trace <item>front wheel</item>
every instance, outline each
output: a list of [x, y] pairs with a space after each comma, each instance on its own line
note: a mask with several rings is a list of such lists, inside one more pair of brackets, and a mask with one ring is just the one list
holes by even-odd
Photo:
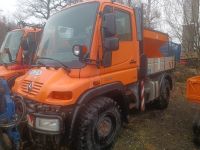
[[79, 117], [77, 128], [77, 132], [74, 143], [73, 144], [74, 149], [83, 150], [101, 150], [110, 149], [112, 146], [121, 128], [121, 117], [119, 109], [116, 103], [112, 99], [105, 97], [101, 97], [97, 99], [92, 101], [87, 105], [85, 107], [81, 113]]

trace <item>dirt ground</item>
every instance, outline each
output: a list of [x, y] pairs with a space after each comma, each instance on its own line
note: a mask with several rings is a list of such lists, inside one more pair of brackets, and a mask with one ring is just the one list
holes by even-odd
[[[198, 148], [193, 144], [192, 125], [193, 119], [198, 107], [200, 108], [200, 106], [192, 104], [186, 101], [185, 96], [185, 81], [188, 76], [185, 77], [183, 77], [182, 81], [177, 82], [173, 91], [169, 107], [165, 111], [155, 110], [149, 110], [144, 113], [132, 113], [130, 117], [130, 124], [123, 128], [121, 132], [120, 136], [113, 150], [197, 150]], [[183, 74], [180, 72], [183, 72], [175, 71], [180, 81], [179, 74], [182, 78]]]

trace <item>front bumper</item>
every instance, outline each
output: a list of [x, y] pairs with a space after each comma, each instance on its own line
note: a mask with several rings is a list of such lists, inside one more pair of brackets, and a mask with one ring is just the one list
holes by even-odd
[[[55, 106], [39, 103], [32, 100], [25, 99], [25, 101], [27, 109], [27, 113], [28, 127], [33, 131], [41, 134], [50, 135], [57, 135], [66, 133], [65, 134], [65, 136], [68, 132], [68, 128], [69, 130], [70, 126], [71, 115], [74, 107], [72, 106], [65, 106], [67, 107], [59, 106]], [[37, 118], [38, 118], [41, 120], [45, 120], [48, 122], [49, 120], [53, 121], [58, 120], [55, 122], [57, 122], [59, 127], [57, 128], [58, 130], [49, 131], [51, 130], [49, 129], [45, 129], [45, 127], [39, 127], [38, 129], [38, 123]]]

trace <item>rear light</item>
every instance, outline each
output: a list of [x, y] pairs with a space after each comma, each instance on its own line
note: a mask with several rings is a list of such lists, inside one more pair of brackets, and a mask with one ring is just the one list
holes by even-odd
[[72, 92], [62, 92], [54, 91], [53, 93], [52, 91], [49, 97], [53, 99], [64, 100], [70, 100], [72, 97]]
[[32, 127], [34, 127], [35, 119], [36, 118], [32, 115], [28, 114], [27, 117], [28, 125]]

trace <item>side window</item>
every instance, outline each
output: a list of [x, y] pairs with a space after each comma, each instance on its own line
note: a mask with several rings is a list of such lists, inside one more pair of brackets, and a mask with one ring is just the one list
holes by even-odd
[[121, 11], [117, 9], [115, 11], [116, 16], [116, 20], [117, 34], [121, 42], [122, 41], [130, 41], [132, 38], [131, 21], [130, 18], [130, 14], [127, 12]]

